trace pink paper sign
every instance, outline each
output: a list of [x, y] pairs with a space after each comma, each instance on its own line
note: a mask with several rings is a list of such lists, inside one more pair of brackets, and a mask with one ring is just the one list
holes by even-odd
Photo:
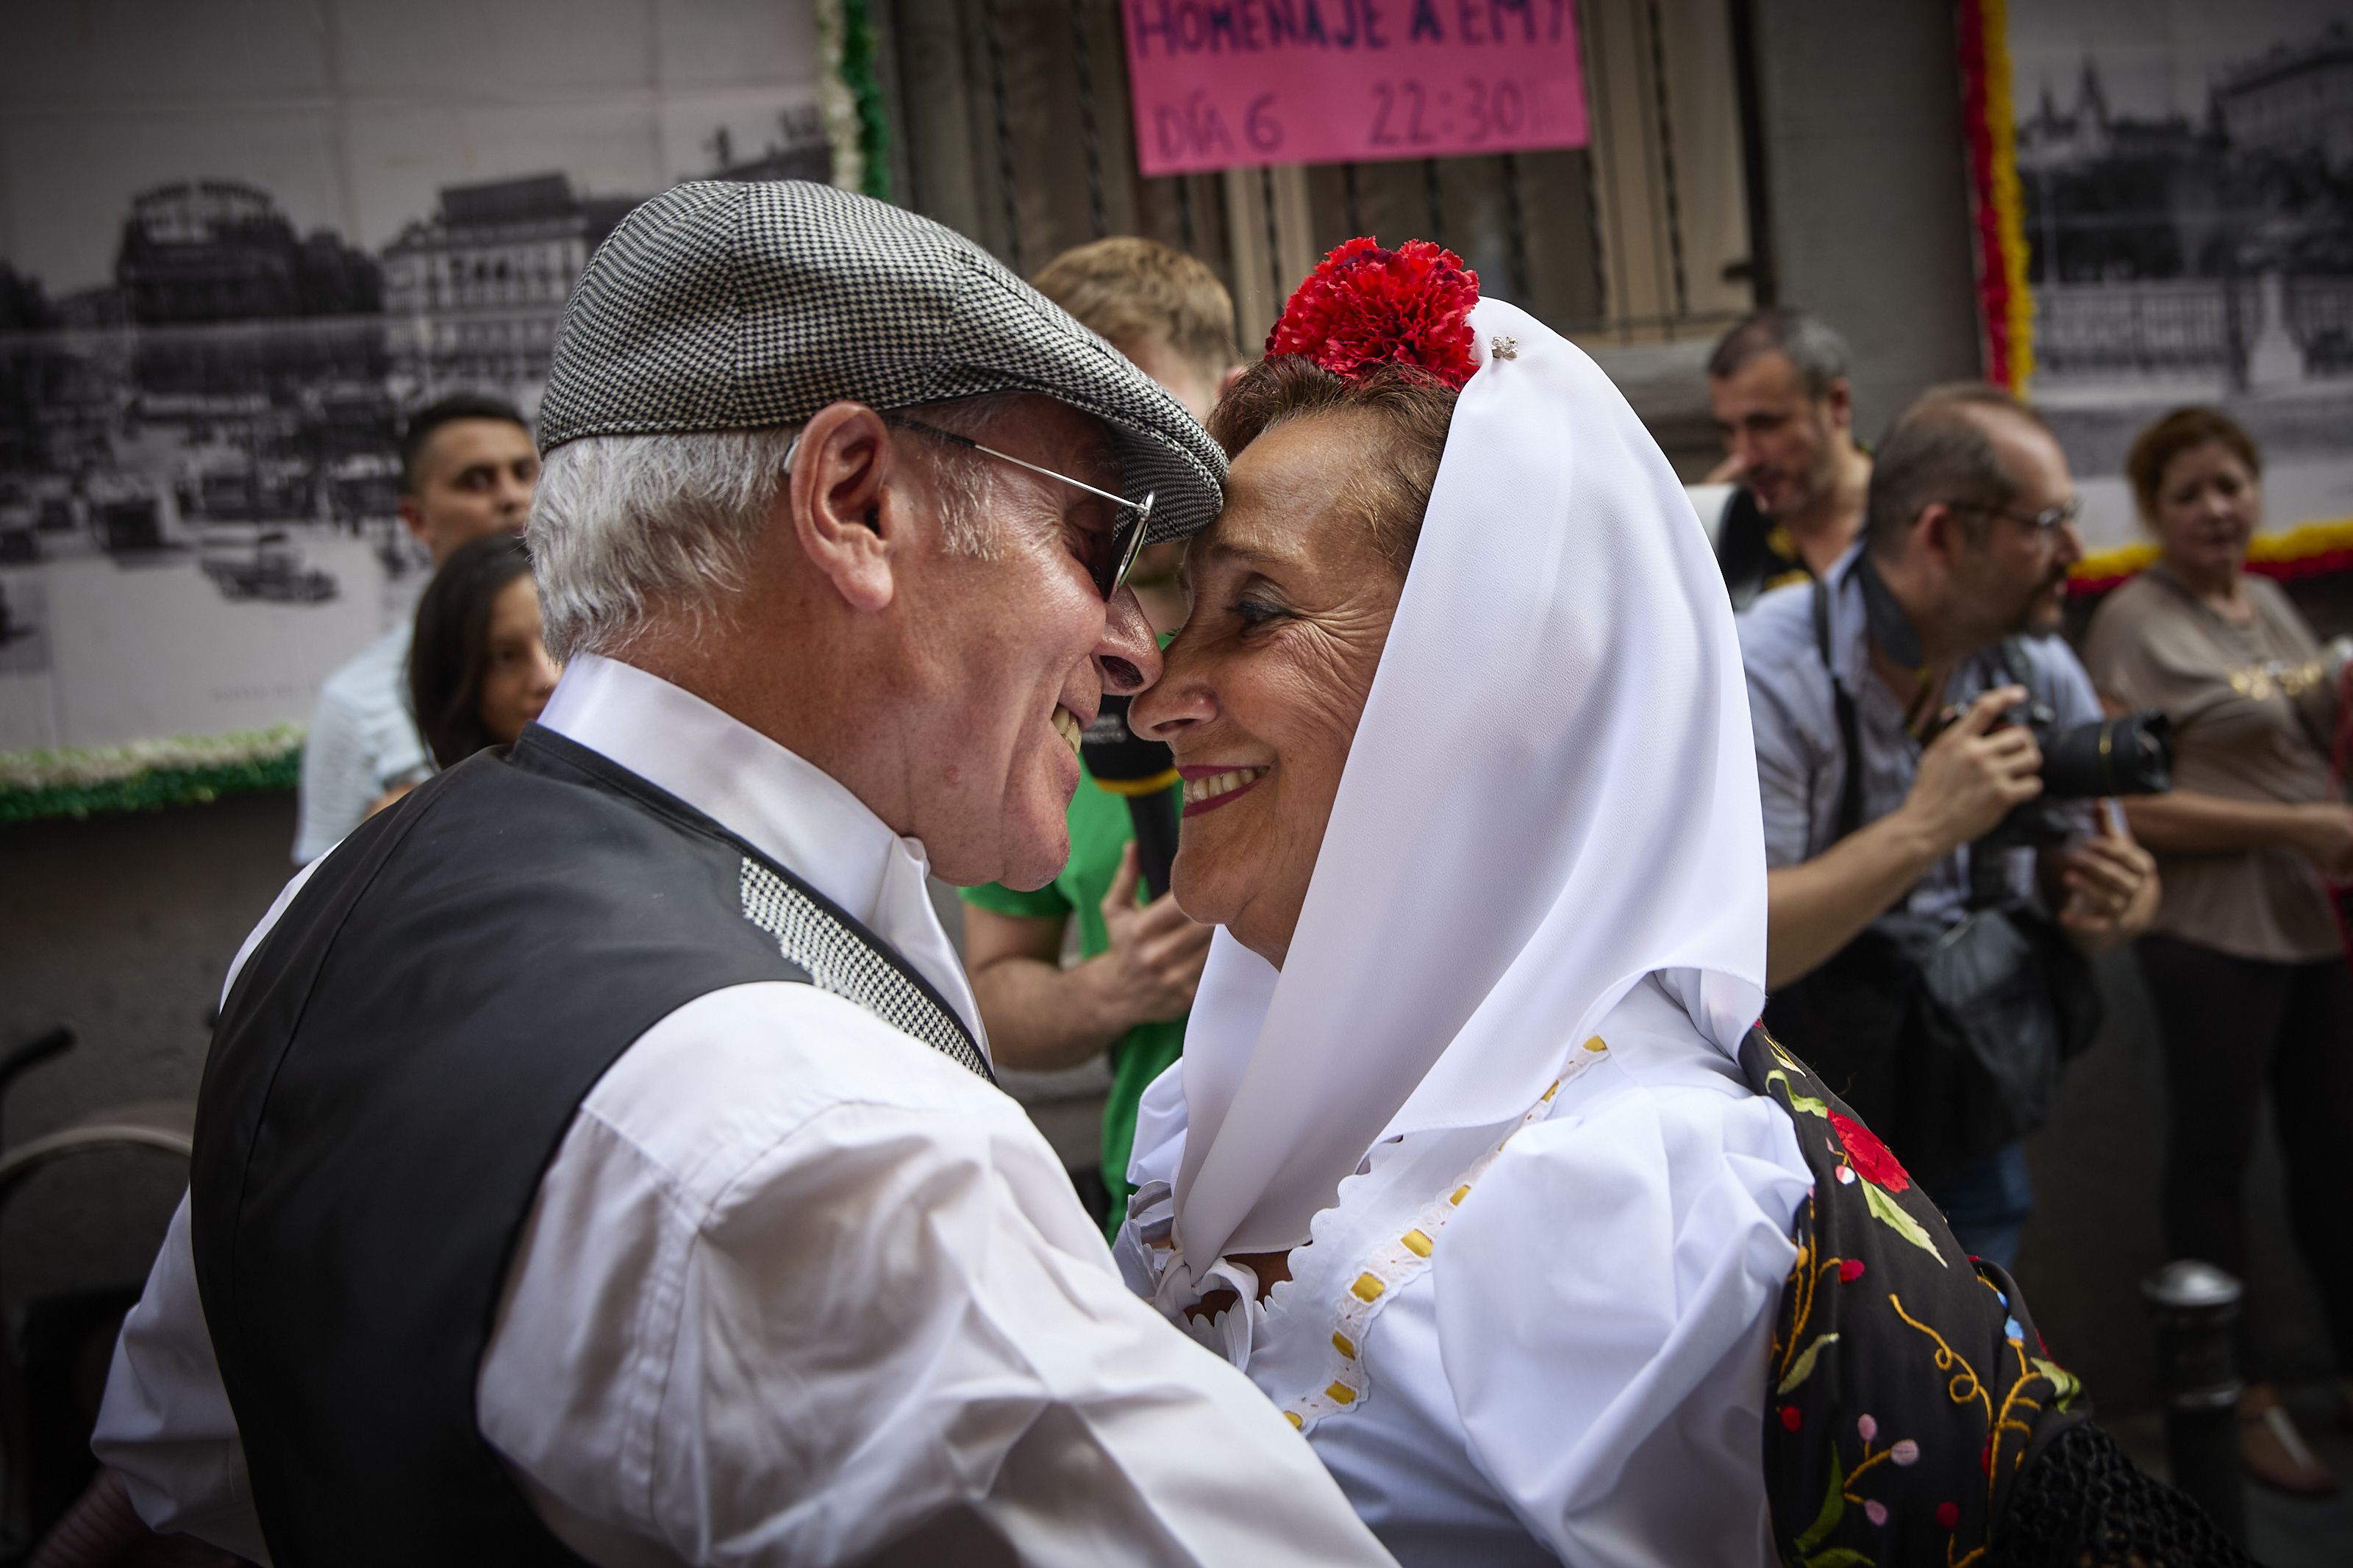
[[1584, 145], [1588, 121], [1571, 0], [1123, 0], [1140, 169], [1150, 176], [1256, 165], [1449, 156]]

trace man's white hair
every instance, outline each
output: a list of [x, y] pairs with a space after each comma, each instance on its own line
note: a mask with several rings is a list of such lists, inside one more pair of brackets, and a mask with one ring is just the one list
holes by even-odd
[[[545, 645], [559, 661], [581, 653], [617, 654], [659, 610], [700, 621], [742, 588], [752, 549], [776, 504], [796, 427], [748, 431], [583, 437], [554, 448], [543, 460], [527, 532], [543, 606]], [[989, 475], [965, 452], [915, 437], [899, 443], [901, 453], [933, 446], [927, 463], [939, 496], [943, 542], [957, 553], [987, 557], [992, 542], [982, 519]], [[926, 422], [977, 436], [1010, 400], [988, 398], [931, 406], [923, 412]]]

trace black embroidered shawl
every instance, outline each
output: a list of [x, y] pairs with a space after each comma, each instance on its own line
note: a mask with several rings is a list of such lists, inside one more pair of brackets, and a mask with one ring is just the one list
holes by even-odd
[[1744, 1041], [1740, 1061], [1751, 1086], [1789, 1113], [1816, 1184], [1795, 1220], [1798, 1257], [1779, 1303], [1769, 1363], [1764, 1462], [1776, 1546], [1791, 1568], [1873, 1568], [1892, 1563], [1967, 1568], [2048, 1563], [2088, 1567], [2250, 1563], [2192, 1501], [2140, 1473], [2089, 1419], [2080, 1384], [2050, 1357], [2017, 1285], [2000, 1267], [1964, 1256], [1938, 1212], [1896, 1159], [1799, 1060], [1757, 1027]]

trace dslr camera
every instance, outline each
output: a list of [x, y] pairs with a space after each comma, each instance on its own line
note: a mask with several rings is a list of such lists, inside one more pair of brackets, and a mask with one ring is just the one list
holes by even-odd
[[2031, 699], [2008, 711], [1993, 729], [2022, 724], [2031, 731], [2042, 753], [2042, 795], [2014, 808], [1980, 843], [1988, 847], [2047, 846], [2065, 842], [2080, 825], [2066, 808], [2073, 803], [2102, 797], [2164, 793], [2171, 789], [2170, 721], [2163, 712], [2152, 710], [2062, 729], [2049, 706]]

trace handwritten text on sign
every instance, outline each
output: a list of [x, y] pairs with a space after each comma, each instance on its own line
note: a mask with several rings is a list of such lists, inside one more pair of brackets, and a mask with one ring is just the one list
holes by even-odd
[[1571, 0], [1123, 0], [1141, 171], [1158, 175], [1253, 165], [1447, 156], [1584, 145], [1587, 117]]

